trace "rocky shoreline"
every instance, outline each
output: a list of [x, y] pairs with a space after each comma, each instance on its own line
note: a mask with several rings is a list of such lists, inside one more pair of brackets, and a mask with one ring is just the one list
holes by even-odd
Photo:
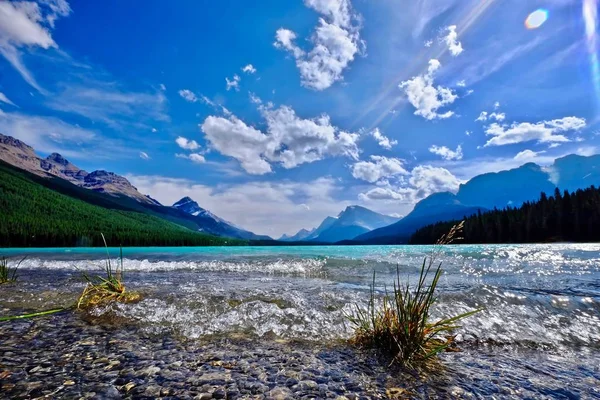
[[222, 338], [215, 337], [210, 340], [187, 340], [170, 336], [156, 336], [140, 333], [133, 327], [119, 327], [89, 324], [76, 314], [68, 312], [48, 318], [15, 322], [0, 326], [0, 385], [2, 396], [15, 399], [28, 398], [103, 398], [108, 399], [131, 398], [225, 399], [248, 398], [282, 399], [293, 398], [327, 398], [352, 399], [385, 398], [389, 375], [383, 365], [370, 355], [359, 353], [348, 345], [281, 341], [276, 339]]

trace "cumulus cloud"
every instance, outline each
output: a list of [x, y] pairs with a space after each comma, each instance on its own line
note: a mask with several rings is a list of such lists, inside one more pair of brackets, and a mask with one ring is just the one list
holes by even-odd
[[514, 160], [521, 161], [531, 161], [536, 158], [539, 154], [542, 154], [546, 152], [544, 151], [537, 152], [527, 149], [520, 152], [516, 155], [515, 154]]
[[139, 156], [144, 160], [149, 160], [151, 157], [146, 153], [142, 151], [140, 151]]
[[428, 165], [421, 165], [414, 168], [407, 177], [403, 176], [398, 179], [398, 183], [394, 185], [388, 184], [383, 187], [377, 187], [360, 194], [359, 197], [362, 201], [372, 200], [396, 201], [402, 200], [414, 203], [419, 201], [433, 193], [449, 191], [453, 193], [457, 191], [461, 182], [447, 169], [435, 167]]
[[396, 140], [391, 140], [387, 137], [383, 135], [379, 129], [380, 128], [376, 128], [369, 134], [371, 134], [381, 147], [389, 150], [390, 149], [398, 143]]
[[237, 91], [239, 91], [239, 84], [241, 80], [242, 79], [238, 76], [240, 75], [235, 74], [232, 79], [233, 80], [229, 80], [229, 78], [225, 77], [226, 83], [226, 90], [228, 91], [232, 89], [232, 88]]
[[541, 143], [561, 143], [571, 141], [564, 134], [568, 132], [577, 132], [583, 129], [586, 125], [586, 121], [584, 118], [572, 117], [564, 117], [564, 118], [534, 123], [525, 122], [519, 123], [515, 122], [509, 125], [501, 125], [497, 123], [493, 123], [486, 128], [485, 134], [492, 137], [486, 143], [483, 147], [497, 146], [534, 141]]
[[354, 178], [363, 180], [367, 182], [374, 183], [386, 178], [389, 178], [400, 175], [406, 175], [409, 173], [405, 170], [403, 160], [396, 158], [391, 158], [380, 156], [371, 156], [371, 161], [360, 161], [351, 166], [351, 171]]
[[414, 168], [411, 172], [411, 176], [409, 180], [410, 187], [413, 191], [411, 194], [414, 201], [418, 201], [434, 193], [447, 191], [452, 192], [456, 192], [458, 189], [461, 182], [449, 171], [447, 169], [435, 167], [427, 165], [422, 165]]
[[179, 95], [184, 99], [189, 102], [197, 102], [198, 100], [197, 96], [191, 91], [187, 89], [183, 89], [178, 91]]
[[57, 48], [58, 46], [52, 37], [51, 32], [58, 18], [68, 16], [71, 12], [69, 5], [65, 0], [43, 0], [38, 3], [26, 1], [13, 2], [5, 1], [0, 1], [0, 53], [20, 74], [25, 81], [40, 92], [44, 92], [23, 62], [22, 58], [21, 49], [39, 47], [43, 49]]
[[448, 111], [444, 113], [438, 113], [439, 109], [453, 103], [458, 97], [451, 89], [440, 86], [434, 87], [434, 77], [436, 72], [441, 66], [440, 62], [435, 59], [429, 60], [429, 66], [427, 72], [423, 74], [402, 82], [399, 86], [405, 93], [410, 103], [414, 106], [416, 110], [414, 114], [421, 116], [428, 120], [449, 118], [455, 113], [452, 111]]
[[438, 146], [434, 145], [429, 148], [429, 151], [432, 153], [441, 156], [445, 160], [449, 161], [454, 160], [460, 160], [463, 158], [463, 154], [461, 145], [458, 145], [455, 151], [454, 151], [449, 148], [445, 146]]
[[188, 140], [186, 137], [178, 136], [175, 141], [178, 145], [181, 148], [187, 150], [192, 150], [190, 151], [196, 150], [200, 147], [198, 143], [194, 140]]
[[267, 126], [265, 133], [255, 128], [250, 126], [233, 115], [228, 118], [209, 116], [200, 127], [211, 147], [223, 154], [237, 159], [244, 170], [251, 174], [264, 174], [272, 171], [270, 163], [279, 163], [286, 169], [293, 168], [304, 163], [309, 163], [320, 160], [328, 156], [346, 156], [354, 159], [358, 158], [358, 152], [357, 142], [360, 135], [343, 131], [332, 125], [329, 116], [325, 115], [311, 119], [305, 119], [298, 117], [292, 107], [282, 106], [276, 109], [265, 107], [259, 108]]
[[378, 200], [405, 200], [407, 193], [403, 193], [394, 190], [388, 187], [376, 187], [364, 193], [359, 193], [359, 198], [361, 201]]
[[251, 64], [245, 65], [242, 69], [243, 72], [249, 74], [253, 74], [257, 72], [256, 68]]
[[447, 45], [448, 49], [452, 55], [456, 57], [461, 54], [464, 50], [461, 43], [458, 40], [457, 26], [453, 25], [445, 28], [446, 36], [442, 37], [443, 42]]
[[311, 39], [314, 48], [307, 53], [294, 43], [298, 35], [289, 29], [281, 28], [276, 32], [274, 46], [290, 52], [295, 59], [301, 76], [302, 85], [308, 88], [320, 91], [326, 89], [336, 82], [343, 79], [343, 72], [354, 59], [356, 55], [362, 53], [365, 46], [364, 42], [360, 38], [360, 17], [352, 8], [350, 0], [305, 0], [305, 5], [313, 9], [322, 15]]
[[482, 122], [484, 122], [490, 120], [495, 120], [499, 122], [500, 122], [504, 121], [506, 117], [505, 113], [499, 113], [495, 112], [489, 113], [485, 111], [483, 111], [475, 121]]

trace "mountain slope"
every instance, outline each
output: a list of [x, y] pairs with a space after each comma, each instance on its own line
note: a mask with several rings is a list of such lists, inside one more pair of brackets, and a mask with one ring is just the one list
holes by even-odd
[[0, 159], [19, 168], [39, 176], [45, 177], [54, 176], [68, 181], [76, 185], [92, 190], [114, 195], [124, 195], [132, 198], [142, 203], [160, 205], [156, 200], [142, 194], [125, 178], [114, 173], [101, 170], [90, 173], [80, 169], [59, 154], [54, 152], [46, 158], [41, 158], [36, 155], [34, 149], [23, 142], [10, 136], [0, 134]]
[[[0, 247], [89, 246], [99, 246], [103, 245], [100, 233], [104, 234], [109, 245], [140, 246], [220, 245], [229, 244], [245, 244], [245, 242], [220, 238], [195, 232], [182, 226], [148, 214], [123, 209], [101, 207], [66, 195], [38, 183], [35, 178], [40, 178], [0, 161], [0, 207], [2, 214], [0, 221]], [[62, 185], [76, 187], [66, 181], [54, 178]], [[45, 180], [51, 187], [54, 180]]]
[[200, 231], [211, 234], [236, 238], [254, 240], [272, 240], [271, 237], [258, 235], [240, 228], [225, 220], [215, 215], [209, 211], [201, 207], [192, 199], [188, 197], [184, 197], [173, 205], [172, 208], [179, 210], [193, 217], [193, 219], [198, 225]]
[[285, 234], [280, 237], [279, 240], [282, 241], [300, 241], [304, 240], [311, 235], [312, 235], [316, 228], [311, 230], [303, 229], [302, 229], [292, 236], [289, 236]]
[[419, 202], [411, 213], [395, 224], [366, 233], [357, 237], [356, 241], [365, 243], [400, 242], [407, 240], [418, 228], [441, 221], [459, 219], [473, 215], [476, 211], [510, 206], [517, 207], [525, 202], [537, 199], [541, 193], [552, 194], [557, 187], [571, 191], [600, 184], [600, 155], [587, 157], [574, 155], [557, 159], [549, 168], [543, 168], [531, 162], [511, 170], [479, 175], [459, 187], [457, 194], [445, 192], [433, 194]]
[[311, 236], [311, 240], [319, 242], [334, 242], [351, 239], [368, 231], [392, 224], [398, 221], [398, 218], [393, 217], [380, 214], [360, 206], [349, 206], [335, 218], [328, 217], [315, 232]]

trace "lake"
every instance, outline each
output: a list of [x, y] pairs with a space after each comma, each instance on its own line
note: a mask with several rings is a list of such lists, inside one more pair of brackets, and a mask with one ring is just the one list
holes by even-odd
[[[444, 317], [482, 307], [486, 310], [463, 321], [456, 333], [461, 352], [441, 354], [439, 370], [414, 375], [393, 369], [371, 352], [354, 349], [345, 342], [353, 332], [345, 317], [356, 305], [365, 307], [375, 271], [375, 289], [379, 294], [392, 287], [396, 274], [415, 283], [423, 259], [434, 250], [432, 246], [359, 246], [171, 248], [127, 248], [123, 250], [126, 288], [142, 292], [144, 300], [136, 304], [117, 304], [94, 311], [93, 318], [70, 311], [43, 318], [0, 324], [0, 370], [10, 370], [12, 375], [4, 380], [11, 395], [58, 393], [69, 398], [93, 390], [102, 397], [171, 395], [177, 397], [201, 395], [240, 397], [282, 392], [290, 396], [334, 397], [349, 393], [378, 399], [395, 387], [414, 398], [526, 398], [600, 398], [600, 244], [542, 244], [538, 245], [468, 245], [444, 246], [437, 257], [444, 271], [439, 287], [439, 302], [434, 306], [433, 318]], [[0, 249], [0, 254], [15, 260], [27, 255], [21, 266], [19, 283], [0, 286], [0, 315], [72, 305], [85, 285], [80, 275], [104, 269], [106, 249], [73, 248], [69, 249]], [[112, 248], [110, 255], [116, 259], [120, 250]]]

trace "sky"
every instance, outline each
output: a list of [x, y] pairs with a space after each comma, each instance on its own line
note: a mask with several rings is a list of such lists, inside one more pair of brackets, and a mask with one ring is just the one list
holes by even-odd
[[275, 236], [317, 226], [327, 215], [335, 216], [347, 206], [357, 204], [385, 214], [403, 216], [429, 194], [442, 191], [456, 192], [460, 184], [479, 174], [514, 168], [531, 161], [544, 166], [567, 154], [596, 155], [600, 141], [600, 65], [598, 59], [597, 0], [265, 0], [258, 2], [223, 0], [218, 2], [149, 0], [139, 1], [40, 0], [36, 1], [0, 1], [0, 132], [23, 140], [43, 155], [58, 152], [85, 170], [106, 169], [127, 177], [139, 190], [168, 205], [187, 195], [213, 213], [253, 232]]

